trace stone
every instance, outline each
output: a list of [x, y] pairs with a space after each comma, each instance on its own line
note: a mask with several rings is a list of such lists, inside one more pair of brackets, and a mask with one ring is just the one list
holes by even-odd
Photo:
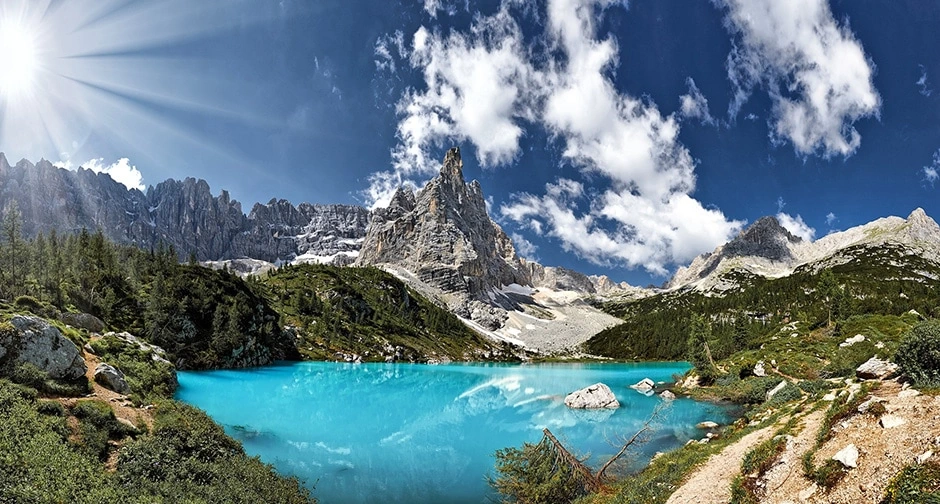
[[655, 386], [655, 382], [648, 378], [645, 378], [635, 384], [629, 387], [639, 391], [648, 391], [652, 390]]
[[810, 499], [818, 490], [818, 485], [814, 483], [809, 487], [799, 492], [798, 496], [801, 501], [806, 501]]
[[881, 427], [885, 429], [894, 428], [905, 424], [906, 420], [898, 416], [894, 415], [886, 414], [879, 419], [879, 423]]
[[875, 355], [867, 361], [859, 366], [856, 371], [856, 377], [863, 379], [885, 379], [897, 373], [898, 369], [897, 365], [888, 361], [882, 360]]
[[859, 452], [857, 448], [854, 444], [850, 444], [835, 454], [832, 459], [837, 461], [847, 468], [856, 468], [859, 455]]
[[615, 409], [621, 407], [610, 388], [606, 385], [602, 383], [596, 383], [585, 388], [574, 392], [565, 397], [564, 404], [570, 408], [579, 409], [595, 409], [606, 408]]
[[918, 390], [914, 389], [906, 389], [899, 392], [898, 395], [899, 398], [909, 398], [918, 396], [921, 394]]
[[664, 390], [660, 395], [661, 398], [665, 400], [674, 400], [676, 397], [674, 393], [668, 390]]
[[771, 399], [787, 385], [787, 380], [783, 380], [773, 388], [766, 393], [766, 400], [768, 401]]
[[133, 429], [134, 431], [138, 431], [137, 427], [134, 423], [127, 419], [119, 417], [116, 417], [117, 421], [126, 427]]
[[718, 426], [720, 425], [715, 422], [711, 421], [704, 421], [697, 424], [696, 427], [700, 429], [714, 429], [720, 427]]
[[918, 464], [923, 464], [929, 460], [933, 455], [933, 451], [929, 450], [916, 457], [916, 460]]
[[874, 405], [883, 402], [883, 399], [877, 397], [873, 397], [863, 402], [858, 406], [857, 411], [863, 414], [867, 413], [871, 410]]
[[837, 396], [835, 392], [829, 392], [822, 397], [822, 400], [825, 401], [830, 402], [835, 400]]
[[0, 358], [8, 353], [21, 363], [29, 363], [46, 372], [51, 379], [74, 380], [83, 377], [87, 369], [79, 347], [64, 336], [56, 327], [40, 317], [16, 315], [9, 320], [15, 330], [15, 334], [7, 335], [6, 340], [0, 335]]
[[80, 329], [84, 329], [91, 332], [98, 333], [102, 332], [106, 327], [103, 321], [93, 315], [86, 313], [74, 313], [66, 312], [60, 314], [59, 319], [66, 324]]
[[849, 347], [857, 343], [864, 342], [866, 339], [864, 335], [858, 334], [854, 336], [849, 338], [848, 338], [843, 342], [839, 344], [839, 347]]
[[766, 369], [765, 371], [764, 361], [759, 361], [754, 367], [752, 371], [754, 376], [761, 377], [766, 377]]
[[95, 382], [104, 387], [122, 394], [129, 394], [130, 388], [126, 381], [125, 376], [119, 369], [107, 363], [102, 362], [95, 367], [94, 378]]

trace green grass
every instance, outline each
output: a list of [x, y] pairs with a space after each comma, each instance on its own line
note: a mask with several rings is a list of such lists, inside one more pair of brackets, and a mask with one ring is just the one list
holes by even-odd
[[900, 471], [892, 480], [886, 489], [882, 504], [940, 504], [940, 463], [929, 461], [924, 464], [911, 464]]

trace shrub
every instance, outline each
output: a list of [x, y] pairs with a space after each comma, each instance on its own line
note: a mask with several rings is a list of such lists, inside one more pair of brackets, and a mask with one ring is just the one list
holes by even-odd
[[827, 489], [833, 488], [848, 472], [842, 463], [832, 459], [829, 459], [814, 471], [811, 477], [820, 487]]
[[46, 310], [42, 303], [38, 300], [30, 296], [23, 295], [16, 298], [13, 305], [19, 310], [24, 310], [40, 316], [45, 316]]
[[784, 387], [773, 396], [769, 402], [769, 404], [774, 405], [781, 404], [802, 398], [802, 391], [798, 386], [788, 382]]
[[886, 489], [883, 504], [918, 504], [923, 503], [936, 504], [940, 503], [940, 463], [928, 461], [924, 464], [913, 464], [904, 468], [895, 476]]
[[113, 439], [119, 439], [139, 433], [136, 429], [118, 421], [108, 403], [96, 400], [79, 401], [73, 408], [72, 412], [79, 420], [81, 436], [81, 447], [88, 453], [102, 460], [107, 457], [109, 450], [108, 440]]
[[521, 449], [513, 447], [499, 450], [495, 453], [497, 477], [489, 483], [510, 502], [529, 503], [569, 503], [584, 495], [584, 488], [577, 480], [569, 467], [563, 464], [558, 466], [554, 455], [544, 443], [535, 444], [525, 443]]
[[62, 417], [66, 416], [66, 408], [60, 403], [53, 400], [43, 400], [38, 402], [37, 407], [37, 411], [41, 414], [45, 415]]
[[917, 386], [940, 387], [940, 322], [936, 321], [920, 323], [903, 336], [895, 357], [895, 361], [901, 368], [902, 372], [908, 376]]

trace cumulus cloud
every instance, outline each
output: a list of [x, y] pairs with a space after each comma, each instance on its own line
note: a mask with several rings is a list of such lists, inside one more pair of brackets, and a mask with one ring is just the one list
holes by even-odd
[[[143, 191], [146, 189], [143, 183], [142, 173], [135, 166], [131, 165], [128, 158], [121, 158], [113, 164], [104, 164], [104, 158], [95, 158], [81, 164], [77, 169], [85, 169], [93, 171], [95, 173], [105, 173], [111, 176], [111, 178], [127, 187], [128, 190], [137, 189]], [[75, 167], [71, 161], [67, 153], [62, 154], [63, 159], [52, 164], [55, 166], [62, 169], [72, 170]]]
[[927, 73], [926, 69], [924, 65], [919, 65], [920, 70], [921, 74], [920, 78], [914, 84], [919, 87], [919, 93], [926, 97], [930, 97], [933, 91], [929, 86], [927, 78]]
[[792, 234], [810, 242], [814, 241], [816, 234], [816, 230], [805, 223], [802, 217], [798, 213], [795, 217], [783, 212], [779, 212], [776, 216], [781, 225]]
[[800, 155], [818, 153], [827, 158], [834, 155], [849, 156], [859, 148], [861, 137], [853, 125], [859, 119], [880, 114], [881, 98], [872, 81], [875, 66], [866, 55], [861, 44], [845, 23], [836, 23], [826, 0], [715, 0], [726, 9], [726, 27], [735, 37], [733, 48], [727, 60], [728, 75], [734, 89], [734, 96], [729, 108], [729, 116], [735, 117], [756, 86], [764, 88], [772, 100], [771, 138], [778, 142], [789, 140]]
[[826, 216], [826, 218], [825, 218], [827, 226], [832, 227], [834, 223], [838, 222], [838, 218], [833, 212], [829, 212]]
[[716, 121], [709, 112], [707, 100], [695, 84], [693, 79], [690, 76], [686, 81], [690, 93], [680, 96], [680, 107], [679, 112], [681, 117], [688, 119], [697, 119], [703, 124], [715, 125]]
[[932, 164], [922, 168], [922, 172], [925, 182], [933, 186], [940, 177], [940, 173], [938, 173], [938, 168], [940, 168], [940, 149], [933, 154]]
[[668, 265], [685, 262], [725, 241], [740, 229], [743, 223], [729, 220], [717, 209], [708, 209], [690, 196], [695, 186], [695, 163], [687, 149], [678, 142], [679, 125], [674, 117], [662, 115], [654, 103], [617, 92], [607, 72], [616, 65], [619, 48], [613, 38], [598, 39], [594, 30], [595, 10], [615, 4], [609, 1], [583, 2], [572, 0], [552, 0], [548, 6], [548, 25], [550, 41], [565, 55], [541, 77], [546, 86], [542, 118], [546, 127], [564, 142], [563, 156], [586, 174], [599, 176], [609, 187], [588, 198], [581, 183], [564, 179], [548, 184], [543, 195], [519, 194], [501, 208], [502, 215], [532, 228], [532, 222], [539, 222], [546, 234], [559, 239], [563, 248], [596, 263], [641, 267], [655, 274], [666, 274]]
[[104, 158], [96, 158], [82, 164], [80, 168], [90, 170], [96, 173], [104, 173], [110, 175], [112, 179], [124, 185], [130, 190], [132, 189], [145, 190], [142, 174], [135, 166], [131, 165], [128, 158], [121, 158], [117, 162], [110, 164], [104, 164]]
[[529, 260], [538, 261], [539, 259], [536, 254], [538, 247], [518, 233], [511, 233], [510, 237], [514, 245], [516, 252], [521, 256]]
[[[424, 88], [407, 90], [398, 104], [398, 146], [392, 151], [393, 170], [373, 175], [367, 195], [376, 207], [382, 205], [401, 182], [435, 174], [440, 162], [429, 153], [447, 142], [471, 142], [482, 167], [512, 164], [519, 152], [519, 142], [528, 126], [544, 129], [563, 146], [561, 157], [592, 181], [591, 195], [578, 180], [562, 178], [546, 185], [544, 194], [518, 193], [499, 209], [502, 216], [535, 233], [557, 239], [562, 247], [598, 264], [612, 264], [641, 267], [656, 274], [666, 274], [670, 265], [683, 263], [720, 244], [739, 231], [743, 223], [727, 219], [718, 209], [707, 208], [691, 196], [695, 188], [695, 160], [678, 139], [680, 124], [674, 115], [664, 116], [653, 102], [618, 92], [610, 77], [618, 63], [619, 47], [613, 36], [598, 36], [595, 25], [606, 9], [624, 4], [611, 0], [550, 0], [546, 7], [546, 26], [538, 44], [527, 45], [509, 7], [514, 0], [507, 0], [493, 16], [476, 16], [468, 33], [452, 32], [446, 35], [422, 27], [414, 33], [407, 62], [423, 74]], [[690, 98], [707, 116], [707, 103], [690, 79]]]

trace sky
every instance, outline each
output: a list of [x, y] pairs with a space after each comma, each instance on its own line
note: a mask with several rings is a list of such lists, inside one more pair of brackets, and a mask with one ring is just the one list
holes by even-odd
[[791, 232], [810, 240], [888, 215], [906, 216], [918, 206], [940, 219], [940, 29], [940, 4], [915, 0], [851, 1], [801, 0], [485, 0], [199, 0], [0, 0], [0, 149], [11, 161], [48, 159], [63, 168], [105, 171], [127, 186], [145, 188], [171, 177], [207, 179], [215, 194], [226, 188], [247, 209], [269, 199], [382, 206], [400, 185], [419, 187], [438, 172], [446, 149], [460, 146], [466, 178], [480, 180], [493, 219], [511, 236], [521, 256], [637, 285], [660, 284], [696, 256], [714, 249], [763, 215], [776, 215]]

